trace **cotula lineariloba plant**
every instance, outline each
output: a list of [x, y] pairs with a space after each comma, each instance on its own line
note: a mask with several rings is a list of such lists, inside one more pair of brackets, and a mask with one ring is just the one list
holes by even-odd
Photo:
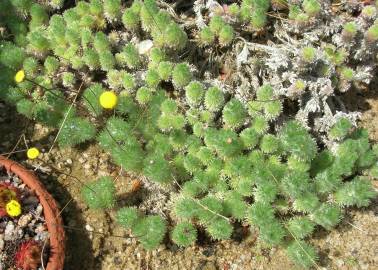
[[[1, 4], [31, 17], [29, 25], [18, 17], [4, 16], [4, 23], [14, 37], [13, 42], [1, 41], [0, 63], [2, 68], [0, 97], [16, 107], [25, 116], [60, 130], [57, 139], [60, 146], [72, 146], [87, 141], [97, 141], [101, 148], [110, 154], [114, 162], [126, 170], [146, 177], [158, 188], [170, 190], [170, 200], [166, 219], [159, 215], [144, 213], [136, 205], [118, 208], [113, 180], [109, 177], [103, 177], [84, 186], [81, 195], [91, 209], [116, 209], [116, 221], [128, 230], [148, 249], [156, 248], [167, 234], [168, 220], [172, 220], [173, 229], [169, 234], [172, 241], [182, 248], [196, 243], [199, 230], [204, 230], [214, 240], [229, 239], [238, 223], [242, 221], [258, 231], [260, 240], [271, 246], [284, 246], [289, 256], [302, 267], [314, 265], [318, 252], [306, 241], [318, 225], [330, 230], [339, 223], [349, 206], [366, 207], [376, 195], [369, 181], [369, 176], [378, 177], [378, 146], [371, 147], [365, 130], [355, 128], [348, 118], [340, 117], [325, 136], [334, 147], [320, 149], [315, 140], [299, 122], [291, 120], [275, 126], [284, 109], [279, 90], [266, 83], [252, 91], [255, 97], [245, 101], [225, 91], [222, 85], [202, 81], [195, 67], [188, 61], [179, 61], [189, 40], [186, 31], [164, 10], [153, 0], [135, 1], [128, 8], [120, 1], [107, 1], [91, 0], [87, 2], [80, 1], [73, 7], [50, 17], [40, 3], [22, 7], [5, 0]], [[244, 23], [250, 23], [255, 32], [260, 30], [267, 24], [267, 12], [272, 4], [276, 9], [277, 1], [246, 0], [229, 7], [229, 14]], [[211, 17], [208, 25], [199, 32], [199, 46], [212, 44], [216, 37], [222, 46], [230, 46], [236, 33], [220, 14]], [[289, 18], [298, 22], [310, 21], [319, 16], [322, 7], [317, 0], [305, 0], [300, 5], [290, 7]], [[354, 80], [353, 70], [341, 65], [344, 56], [331, 46], [324, 49], [329, 61], [334, 62], [341, 79]], [[302, 72], [318, 61], [318, 48], [309, 45], [298, 48], [299, 59], [297, 64]], [[352, 39], [358, 30], [353, 24], [347, 24], [341, 30], [343, 36]], [[306, 82], [296, 77], [293, 90], [299, 95], [306, 90]], [[375, 40], [375, 30], [372, 25], [366, 34], [367, 41]]]
[[[116, 116], [109, 119], [105, 130], [98, 137], [101, 146], [110, 152], [115, 162], [132, 171], [146, 175], [152, 181], [162, 186], [171, 185], [177, 190], [172, 193], [170, 215], [177, 223], [171, 234], [172, 241], [183, 247], [196, 243], [197, 228], [204, 228], [212, 239], [230, 239], [235, 221], [244, 221], [259, 230], [260, 239], [269, 245], [282, 245], [288, 242], [287, 251], [289, 256], [303, 267], [310, 267], [317, 259], [316, 250], [304, 241], [319, 225], [329, 230], [340, 222], [346, 207], [354, 205], [360, 207], [368, 206], [376, 194], [368, 179], [377, 169], [378, 157], [376, 147], [371, 147], [365, 130], [353, 128], [348, 119], [341, 117], [329, 131], [329, 139], [338, 144], [334, 152], [326, 149], [320, 151], [312, 136], [296, 121], [289, 121], [276, 133], [269, 133], [265, 125], [274, 118], [263, 109], [275, 101], [271, 86], [265, 85], [258, 90], [257, 95], [262, 103], [259, 114], [253, 109], [252, 116], [248, 116], [248, 108], [232, 99], [225, 103], [219, 96], [209, 96], [211, 107], [221, 111], [223, 120], [204, 122], [199, 115], [195, 122], [191, 116], [185, 117], [179, 111], [177, 102], [166, 97], [162, 89], [151, 95], [147, 108], [126, 96], [120, 96], [120, 105], [123, 98], [128, 99], [127, 104], [136, 110], [144, 110], [144, 117], [129, 121]], [[146, 249], [158, 246], [166, 232], [166, 221], [158, 216], [143, 216], [134, 206], [117, 209], [117, 221], [139, 238]], [[92, 195], [86, 199], [90, 206], [93, 200], [104, 207], [112, 206], [112, 182], [109, 178], [109, 190], [104, 187], [103, 180], [97, 180], [84, 190]], [[186, 88], [188, 103], [193, 105], [193, 109], [203, 105], [206, 110], [205, 96], [199, 93], [193, 101], [193, 92], [203, 92], [203, 86], [193, 82]], [[134, 134], [140, 134], [147, 143], [145, 148]], [[284, 209], [279, 209], [275, 205], [286, 198]], [[201, 131], [195, 131], [197, 125], [201, 125]], [[89, 188], [96, 190], [98, 185], [99, 194]], [[254, 203], [247, 203], [251, 198]]]

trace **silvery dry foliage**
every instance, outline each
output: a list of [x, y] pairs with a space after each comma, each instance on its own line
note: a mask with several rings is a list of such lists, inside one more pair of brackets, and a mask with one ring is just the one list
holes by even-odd
[[[277, 96], [298, 102], [299, 109], [294, 117], [320, 136], [332, 126], [341, 115], [348, 118], [355, 124], [360, 115], [358, 112], [347, 112], [339, 97], [357, 85], [370, 83], [376, 70], [377, 43], [368, 41], [365, 37], [366, 32], [376, 18], [376, 14], [372, 19], [361, 16], [353, 18], [347, 13], [336, 16], [332, 10], [331, 1], [321, 1], [321, 11], [319, 15], [305, 22], [294, 22], [285, 18], [277, 19], [270, 29], [272, 35], [266, 45], [256, 43], [240, 38], [235, 41], [233, 47], [237, 64], [236, 81], [235, 87], [226, 87], [228, 91], [232, 92], [241, 100], [246, 103], [253, 97], [257, 88], [263, 84], [271, 84], [274, 88]], [[350, 39], [343, 31], [343, 27], [346, 23], [354, 21], [357, 27], [357, 34]], [[314, 58], [309, 61], [303, 60], [303, 48], [312, 47], [315, 52]], [[360, 1], [355, 1], [353, 10], [348, 8], [354, 1], [345, 1], [349, 4], [343, 7], [348, 11], [361, 10], [363, 6]], [[348, 68], [353, 70], [353, 78], [342, 78], [342, 70]], [[289, 1], [293, 5], [300, 1]], [[309, 125], [309, 117], [313, 124]]]

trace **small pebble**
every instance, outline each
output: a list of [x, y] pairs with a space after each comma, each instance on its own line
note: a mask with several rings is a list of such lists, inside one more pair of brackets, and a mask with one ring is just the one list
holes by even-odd
[[15, 231], [15, 227], [13, 223], [14, 222], [9, 221], [6, 226], [4, 233], [4, 239], [5, 241], [9, 241], [13, 239], [14, 239], [16, 233]]
[[21, 216], [18, 221], [18, 226], [22, 228], [26, 227], [29, 224], [33, 217], [31, 217], [33, 216], [29, 213], [26, 214]]
[[93, 227], [88, 224], [85, 226], [85, 229], [90, 232], [93, 232], [94, 231]]

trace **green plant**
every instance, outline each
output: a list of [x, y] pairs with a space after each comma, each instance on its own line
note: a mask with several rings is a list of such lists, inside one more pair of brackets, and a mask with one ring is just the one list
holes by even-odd
[[200, 31], [199, 36], [200, 42], [205, 45], [209, 45], [213, 43], [215, 39], [215, 35], [210, 28], [211, 27], [205, 27]]
[[185, 247], [190, 245], [194, 243], [196, 241], [197, 237], [197, 232], [195, 228], [191, 223], [187, 222], [183, 222], [176, 225], [172, 232], [172, 239], [177, 245]]
[[329, 133], [330, 138], [335, 139], [341, 139], [345, 138], [352, 128], [352, 125], [350, 121], [346, 118], [340, 118], [330, 130]]
[[[349, 206], [366, 207], [376, 195], [367, 177], [377, 175], [378, 147], [371, 147], [366, 132], [353, 126], [349, 116], [334, 118], [320, 131], [311, 126], [304, 127], [303, 122], [320, 124], [309, 115], [290, 120], [296, 111], [305, 112], [303, 102], [311, 97], [328, 96], [315, 87], [320, 83], [322, 91], [341, 92], [341, 85], [359, 81], [361, 70], [353, 65], [359, 59], [350, 56], [352, 46], [343, 43], [362, 42], [371, 49], [375, 36], [375, 24], [339, 23], [336, 30], [332, 30], [340, 44], [336, 45], [327, 37], [304, 41], [298, 33], [318, 30], [318, 25], [327, 19], [319, 15], [328, 4], [319, 1], [307, 0], [279, 11], [294, 22], [279, 38], [290, 37], [278, 47], [261, 44], [273, 34], [277, 23], [270, 23], [279, 3], [265, 0], [244, 0], [229, 6], [229, 11], [206, 15], [198, 34], [195, 23], [183, 23], [177, 15], [178, 10], [163, 9], [153, 0], [127, 2], [116, 0], [82, 2], [49, 17], [44, 5], [17, 5], [32, 21], [15, 21], [7, 16], [5, 24], [10, 40], [0, 41], [1, 84], [0, 98], [16, 106], [19, 113], [59, 130], [57, 140], [60, 146], [72, 146], [85, 142], [97, 143], [122, 169], [144, 177], [151, 182], [146, 191], [169, 193], [170, 202], [164, 202], [164, 216], [147, 215], [131, 201], [129, 207], [120, 208], [116, 203], [114, 182], [110, 177], [104, 177], [83, 186], [82, 195], [89, 207], [96, 209], [116, 208], [116, 220], [148, 249], [158, 248], [172, 224], [171, 240], [179, 246], [190, 246], [198, 240], [197, 227], [203, 228], [209, 237], [215, 240], [228, 239], [242, 221], [258, 232], [260, 241], [270, 246], [282, 246], [296, 263], [304, 267], [311, 267], [317, 260], [316, 250], [306, 242], [318, 225], [330, 230], [338, 224]], [[224, 65], [227, 69], [229, 57], [236, 68], [231, 75], [242, 76], [245, 83], [217, 78], [217, 70]], [[111, 93], [115, 102], [104, 108], [101, 97], [105, 93]], [[200, 45], [211, 45], [218, 40], [221, 46], [197, 46], [197, 33]], [[360, 32], [366, 34], [366, 40], [359, 41]], [[21, 79], [14, 80], [15, 74], [21, 71]], [[298, 43], [292, 43], [292, 30]], [[325, 102], [316, 113], [322, 114]], [[335, 124], [327, 130], [330, 122]]]
[[203, 85], [199, 82], [195, 81], [192, 81], [186, 86], [185, 91], [186, 98], [188, 102], [191, 106], [196, 106], [200, 105], [203, 99], [204, 93], [204, 89]]
[[163, 61], [159, 63], [158, 68], [158, 73], [161, 79], [165, 81], [168, 81], [170, 79], [172, 72], [173, 68], [173, 64], [171, 62], [167, 61]]
[[184, 63], [179, 63], [181, 64], [177, 64], [173, 69], [172, 74], [172, 80], [174, 84], [178, 87], [184, 87], [189, 84], [190, 80], [192, 79], [192, 75], [188, 65]]
[[125, 207], [118, 210], [116, 217], [118, 223], [124, 227], [131, 230], [133, 235], [135, 235], [146, 249], [153, 249], [157, 247], [162, 240], [166, 231], [166, 222], [159, 216], [152, 216], [154, 215], [147, 216], [143, 216], [134, 208], [129, 208]]
[[366, 33], [366, 37], [368, 41], [373, 42], [378, 40], [378, 25], [376, 24], [373, 25], [368, 29]]
[[302, 49], [302, 57], [303, 61], [307, 62], [308, 63], [313, 63], [316, 58], [316, 52], [315, 48], [311, 47], [306, 47]]
[[218, 111], [223, 106], [224, 102], [224, 95], [222, 91], [219, 88], [215, 87], [211, 87], [206, 91], [205, 95], [205, 99], [204, 101], [206, 108], [210, 111]]
[[231, 99], [224, 107], [222, 112], [223, 116], [223, 121], [226, 127], [233, 128], [231, 129], [236, 129], [240, 127], [244, 124], [247, 113], [242, 103], [239, 101], [235, 99]]
[[349, 23], [345, 23], [343, 27], [343, 31], [342, 33], [344, 37], [350, 39], [355, 37], [358, 31], [358, 27], [356, 23], [354, 22], [347, 22]]
[[304, 0], [302, 4], [303, 10], [310, 16], [315, 16], [320, 13], [321, 9], [321, 4], [316, 0]]
[[94, 209], [109, 208], [113, 207], [114, 203], [115, 203], [115, 199], [114, 195], [115, 191], [114, 183], [110, 177], [102, 177], [86, 186], [84, 186], [82, 190], [82, 194], [83, 198], [89, 207]]
[[299, 265], [305, 268], [308, 268], [312, 266], [316, 262], [318, 258], [315, 248], [303, 241], [296, 241], [298, 242], [294, 242], [288, 246], [287, 251], [288, 256], [295, 262]]
[[126, 29], [135, 30], [139, 27], [140, 21], [140, 19], [137, 13], [134, 12], [132, 8], [129, 8], [125, 10], [122, 16], [122, 21]]
[[219, 34], [225, 23], [222, 17], [216, 15], [211, 18], [209, 25], [210, 30], [214, 33], [217, 34]]

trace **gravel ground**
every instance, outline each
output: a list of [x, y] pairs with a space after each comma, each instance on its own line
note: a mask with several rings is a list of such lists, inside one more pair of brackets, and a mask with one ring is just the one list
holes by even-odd
[[[28, 162], [30, 166], [35, 168], [43, 182], [64, 209], [63, 218], [67, 227], [67, 256], [65, 269], [69, 270], [86, 269], [90, 270], [137, 269], [205, 270], [258, 269], [298, 269], [286, 257], [285, 252], [278, 248], [271, 249], [264, 246], [256, 240], [256, 234], [251, 233], [240, 241], [237, 236], [232, 240], [211, 243], [207, 242], [185, 249], [181, 249], [169, 243], [154, 251], [146, 252], [126, 231], [115, 224], [113, 214], [87, 209], [80, 197], [81, 182], [87, 182], [103, 175], [111, 175], [116, 178], [117, 192], [123, 202], [129, 202], [139, 197], [144, 188], [135, 194], [130, 192], [135, 177], [122, 172], [110, 163], [108, 156], [96, 147], [88, 145], [77, 149], [53, 149], [49, 154], [45, 153], [41, 156], [42, 162], [38, 161]], [[316, 269], [354, 269], [378, 270], [378, 236], [376, 230], [378, 226], [378, 201], [376, 201], [367, 209], [351, 209], [342, 223], [332, 232], [318, 230], [311, 241], [319, 251], [320, 258]], [[39, 125], [30, 126], [25, 129], [27, 123], [22, 119], [12, 122], [14, 131], [10, 132], [7, 122], [14, 113], [8, 108], [0, 111], [0, 130], [0, 137], [4, 138], [0, 144], [0, 152], [9, 151], [23, 132], [34, 135], [29, 139], [38, 147], [47, 152], [55, 135]], [[372, 140], [378, 141], [378, 90], [361, 90], [349, 93], [345, 100], [349, 109], [363, 111], [361, 125], [368, 129]], [[21, 160], [25, 159], [24, 153], [18, 153], [11, 157]]]
[[[43, 214], [43, 208], [38, 199], [32, 191], [28, 189], [17, 176], [7, 174], [1, 166], [0, 168], [0, 185], [8, 185], [17, 189], [20, 197], [20, 203], [22, 206], [22, 214], [16, 218], [12, 218], [5, 216], [0, 218], [0, 269], [16, 269], [14, 262], [14, 256], [21, 244], [26, 241], [33, 240], [37, 242], [42, 247], [46, 241], [45, 247], [48, 246], [48, 240], [49, 236]], [[46, 257], [48, 253], [48, 248], [44, 248], [44, 257]]]

